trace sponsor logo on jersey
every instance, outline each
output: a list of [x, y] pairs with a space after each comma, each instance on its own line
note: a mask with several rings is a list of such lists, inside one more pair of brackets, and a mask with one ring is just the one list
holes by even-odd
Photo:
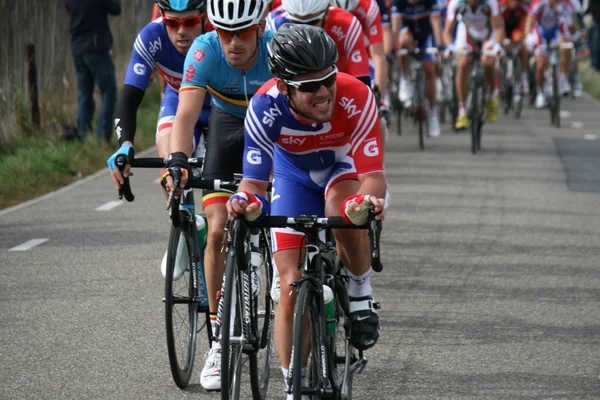
[[196, 70], [192, 64], [191, 63], [185, 73], [185, 78], [186, 82], [191, 82], [195, 76]]
[[277, 116], [281, 116], [282, 114], [276, 103], [274, 106], [272, 107], [267, 111], [263, 111], [263, 114], [262, 123], [269, 126], [270, 127], [272, 127], [274, 121]]
[[331, 30], [332, 32], [336, 37], [337, 41], [342, 41], [346, 36], [343, 30], [340, 26], [333, 26]]
[[157, 40], [149, 42], [149, 51], [153, 57], [156, 53], [156, 52], [162, 50], [162, 46], [161, 39], [159, 38], [157, 38]]
[[300, 138], [302, 137], [288, 136], [282, 136], [280, 140], [284, 144], [288, 144], [301, 146], [306, 141], [306, 137]]
[[379, 150], [377, 144], [377, 139], [373, 139], [371, 140], [365, 144], [363, 150], [365, 155], [369, 157], [374, 157], [378, 155], [379, 155]]
[[347, 118], [349, 119], [356, 115], [360, 114], [363, 110], [358, 110], [356, 104], [354, 104], [354, 98], [347, 99], [349, 98], [343, 96], [340, 101], [339, 103], [342, 107], [344, 110], [348, 112], [348, 116]]
[[135, 63], [133, 67], [133, 71], [138, 75], [144, 76], [142, 75], [144, 75], [146, 71], [146, 67], [144, 64], [140, 63]]
[[261, 86], [267, 81], [251, 80], [250, 79], [249, 84], [254, 85]]
[[362, 56], [360, 52], [360, 50], [355, 50], [351, 55], [351, 61], [355, 63], [360, 63], [362, 60]]
[[223, 93], [237, 93], [241, 90], [239, 88], [235, 87], [227, 87], [222, 90]]
[[205, 54], [202, 50], [198, 49], [194, 51], [194, 60], [201, 62], [205, 56]]
[[378, 30], [377, 25], [373, 25], [370, 29], [370, 35], [373, 36], [377, 35], [378, 34]]
[[261, 164], [262, 160], [261, 154], [260, 150], [256, 149], [252, 149], [247, 152], [246, 158], [248, 162], [249, 163], [255, 165]]

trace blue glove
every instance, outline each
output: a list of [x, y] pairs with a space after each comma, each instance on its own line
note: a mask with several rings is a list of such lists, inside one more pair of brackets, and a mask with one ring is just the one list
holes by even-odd
[[130, 145], [124, 144], [107, 160], [107, 164], [110, 170], [117, 168], [116, 162], [116, 158], [121, 155], [127, 156], [127, 163], [129, 163], [133, 160], [134, 156], [134, 148]]

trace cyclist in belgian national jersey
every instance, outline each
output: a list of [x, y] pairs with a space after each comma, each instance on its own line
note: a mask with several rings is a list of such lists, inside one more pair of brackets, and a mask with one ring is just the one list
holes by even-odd
[[[120, 99], [117, 106], [115, 121], [115, 129], [121, 148], [109, 158], [108, 165], [117, 189], [123, 184], [123, 177], [115, 165], [115, 158], [121, 154], [133, 157], [133, 144], [136, 131], [136, 116], [138, 108], [148, 87], [153, 68], [156, 67], [159, 73], [165, 80], [167, 84], [161, 104], [156, 133], [156, 143], [159, 156], [166, 158], [170, 154], [169, 145], [173, 122], [177, 108], [183, 68], [185, 57], [194, 39], [204, 32], [205, 18], [205, 0], [189, 0], [185, 2], [173, 0], [156, 0], [156, 5], [161, 11], [162, 17], [151, 22], [142, 29], [136, 38]], [[202, 112], [194, 123], [193, 148], [202, 144], [202, 127], [207, 124], [210, 111], [210, 97], [203, 102]], [[128, 164], [124, 171], [125, 177], [131, 175]]]
[[[227, 204], [230, 217], [245, 214], [249, 221], [268, 214], [269, 206], [264, 196], [273, 169], [273, 196], [271, 211], [273, 215], [295, 216], [299, 215], [342, 216], [351, 223], [359, 225], [368, 221], [369, 205], [373, 204], [380, 220], [384, 220], [384, 198], [386, 186], [376, 103], [371, 90], [355, 78], [337, 71], [335, 64], [338, 58], [336, 44], [321, 27], [284, 23], [269, 45], [269, 65], [276, 78], [266, 83], [251, 101], [245, 121], [244, 178], [237, 193]], [[373, 298], [370, 280], [371, 268], [368, 235], [362, 230], [334, 230], [340, 257], [349, 271], [350, 316], [352, 320], [351, 342], [356, 348], [364, 350], [374, 346], [379, 336], [379, 318]], [[272, 238], [275, 263], [279, 271], [282, 288], [288, 288], [291, 283], [301, 278], [296, 264], [301, 254], [304, 235], [291, 229], [272, 229]], [[295, 294], [291, 290], [289, 295], [281, 296], [275, 315], [275, 340], [285, 380], [289, 369]], [[278, 115], [274, 119], [263, 115]], [[346, 107], [352, 101], [353, 108]]]
[[[162, 175], [168, 190], [180, 195], [189, 175], [188, 157], [192, 150], [192, 132], [207, 93], [212, 94], [213, 104], [210, 117], [205, 159], [203, 169], [203, 178], [232, 180], [235, 173], [241, 173], [244, 147], [244, 119], [248, 103], [254, 94], [272, 75], [268, 67], [266, 43], [271, 39], [273, 32], [263, 30], [267, 4], [264, 0], [209, 0], [207, 6], [209, 20], [216, 30], [196, 38], [186, 58], [184, 68], [184, 78], [181, 85], [179, 105], [174, 123], [171, 141], [171, 155], [166, 169]], [[221, 287], [225, 255], [221, 250], [227, 218], [226, 203], [231, 194], [223, 192], [205, 192], [203, 198], [208, 224], [207, 246], [205, 252], [205, 268], [211, 323], [215, 329], [218, 304], [216, 294]], [[201, 376], [201, 385], [208, 390], [220, 390], [220, 346], [216, 342], [211, 345]], [[175, 189], [169, 172], [176, 168], [182, 172], [181, 188]]]
[[[444, 39], [447, 46], [459, 50], [490, 50], [497, 54], [502, 52], [501, 44], [504, 37], [504, 26], [502, 18], [499, 13], [498, 0], [451, 0], [448, 7], [447, 16], [447, 22], [444, 33]], [[456, 77], [456, 88], [459, 105], [458, 115], [455, 124], [455, 129], [466, 129], [469, 125], [469, 119], [467, 115], [465, 106], [469, 87], [469, 75], [471, 67], [471, 55], [459, 55]], [[497, 117], [499, 91], [495, 84], [496, 72], [494, 56], [482, 56], [481, 63], [485, 72], [485, 81], [488, 87], [487, 111], [488, 115], [487, 119], [491, 122], [495, 121]], [[458, 28], [455, 41], [453, 37], [453, 30], [458, 23]]]

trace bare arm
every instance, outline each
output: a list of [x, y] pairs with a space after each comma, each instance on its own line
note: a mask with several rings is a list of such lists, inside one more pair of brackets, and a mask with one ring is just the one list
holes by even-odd
[[436, 12], [437, 13], [432, 13], [430, 16], [430, 20], [433, 30], [434, 35], [436, 42], [439, 46], [440, 45], [444, 43], [443, 38], [442, 26], [441, 21], [441, 14]]
[[496, 43], [501, 44], [504, 38], [505, 31], [504, 28], [504, 23], [503, 19], [501, 15], [495, 15], [497, 16], [492, 16], [492, 26], [494, 30]]
[[452, 44], [453, 40], [453, 32], [457, 22], [454, 18], [453, 20], [449, 21], [447, 21], [443, 37], [445, 46], [449, 46]]
[[529, 15], [528, 14], [525, 24], [525, 34], [528, 35], [532, 32], [533, 24], [534, 20], [533, 16]]
[[402, 26], [402, 16], [400, 15], [392, 15], [391, 21], [392, 29], [392, 46], [394, 47], [398, 47], [400, 31]]
[[203, 105], [206, 93], [206, 89], [202, 88], [198, 88], [191, 90], [179, 91], [179, 101], [171, 135], [169, 153], [182, 152], [191, 157], [193, 150], [193, 138], [194, 128], [199, 118]]
[[375, 65], [375, 82], [378, 87], [381, 94], [381, 98], [384, 99], [386, 94], [388, 75], [388, 68], [387, 61], [385, 56], [384, 47], [383, 43], [373, 44], [369, 47], [371, 56], [374, 61]]

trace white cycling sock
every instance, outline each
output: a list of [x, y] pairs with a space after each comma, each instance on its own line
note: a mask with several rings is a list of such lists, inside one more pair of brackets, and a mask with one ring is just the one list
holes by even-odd
[[348, 287], [348, 295], [352, 297], [362, 297], [367, 296], [372, 294], [372, 288], [370, 282], [370, 277], [372, 269], [370, 267], [367, 272], [359, 276], [354, 275], [349, 270], [348, 273], [350, 279]]

